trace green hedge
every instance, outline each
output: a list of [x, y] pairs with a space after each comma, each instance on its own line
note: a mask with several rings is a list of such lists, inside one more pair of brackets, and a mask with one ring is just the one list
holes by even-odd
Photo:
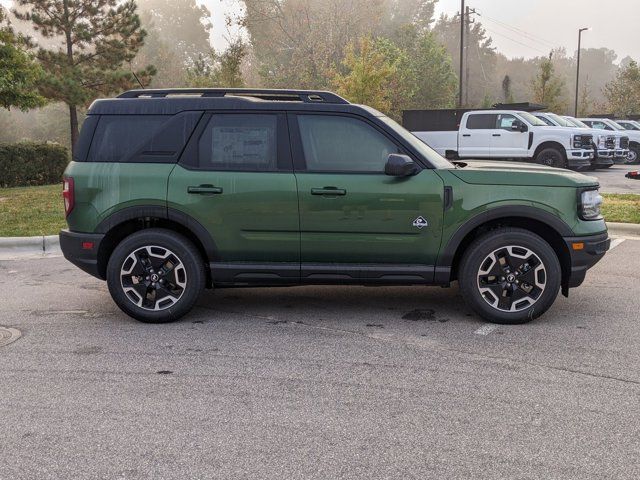
[[67, 148], [58, 144], [51, 144], [25, 142], [14, 144], [0, 144], [0, 187], [10, 187], [44, 185], [61, 182], [63, 172], [69, 161], [69, 153]]

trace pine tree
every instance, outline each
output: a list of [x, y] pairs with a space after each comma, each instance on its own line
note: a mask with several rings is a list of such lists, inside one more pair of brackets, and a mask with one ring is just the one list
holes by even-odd
[[15, 0], [24, 10], [13, 9], [17, 18], [31, 22], [33, 28], [45, 38], [59, 40], [61, 47], [52, 50], [31, 44], [45, 73], [38, 87], [42, 95], [52, 100], [64, 102], [69, 107], [71, 144], [74, 147], [78, 136], [78, 108], [86, 105], [99, 96], [105, 96], [137, 84], [138, 80], [146, 83], [155, 72], [154, 67], [148, 67], [136, 73], [125, 67], [134, 57], [143, 44], [146, 33], [141, 27], [134, 0], [121, 1], [115, 0]]
[[16, 107], [24, 111], [36, 107], [41, 106], [45, 103], [45, 99], [39, 95], [35, 87], [42, 74], [40, 67], [25, 50], [25, 42], [23, 38], [15, 34], [8, 24], [4, 24], [5, 17], [2, 6], [0, 6], [0, 107], [8, 109]]
[[511, 87], [511, 79], [509, 75], [505, 75], [504, 79], [503, 77], [502, 85], [503, 101], [508, 104], [509, 103], [513, 103], [514, 101], [512, 92]]

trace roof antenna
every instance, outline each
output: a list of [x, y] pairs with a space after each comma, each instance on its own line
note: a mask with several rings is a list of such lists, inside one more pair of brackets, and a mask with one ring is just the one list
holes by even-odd
[[144, 85], [142, 83], [139, 78], [133, 70], [131, 72], [138, 83], [142, 89], [145, 89]]

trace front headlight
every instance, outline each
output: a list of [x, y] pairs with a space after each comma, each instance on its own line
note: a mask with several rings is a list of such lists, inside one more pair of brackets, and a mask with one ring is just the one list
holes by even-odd
[[603, 199], [598, 190], [596, 189], [590, 190], [582, 191], [580, 195], [579, 215], [582, 220], [598, 220], [602, 218], [601, 213], [601, 206]]
[[605, 149], [606, 145], [606, 136], [602, 135], [599, 135], [598, 138], [598, 148], [601, 149]]
[[582, 136], [580, 135], [575, 135], [573, 138], [573, 148], [581, 148], [582, 146]]

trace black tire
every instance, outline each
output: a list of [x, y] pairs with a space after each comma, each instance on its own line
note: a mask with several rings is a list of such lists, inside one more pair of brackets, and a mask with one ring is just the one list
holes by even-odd
[[639, 164], [640, 162], [640, 146], [635, 145], [631, 145], [629, 151], [629, 155], [630, 157], [629, 160], [625, 163], [630, 164]]
[[109, 260], [107, 268], [107, 282], [111, 296], [121, 310], [135, 319], [147, 323], [165, 323], [178, 320], [192, 309], [205, 285], [205, 272], [204, 261], [196, 248], [186, 237], [170, 230], [162, 229], [146, 229], [132, 234], [124, 239], [114, 250]]
[[[540, 316], [549, 309], [557, 297], [561, 284], [561, 268], [557, 255], [549, 244], [539, 236], [527, 230], [516, 228], [500, 228], [489, 232], [475, 239], [465, 251], [460, 263], [458, 278], [461, 293], [468, 306], [489, 322], [503, 324], [517, 324], [526, 323]], [[508, 266], [507, 270], [501, 260]]]
[[550, 147], [542, 150], [537, 154], [535, 158], [535, 162], [543, 165], [550, 166], [558, 168], [567, 168], [567, 161], [563, 152], [556, 148]]

